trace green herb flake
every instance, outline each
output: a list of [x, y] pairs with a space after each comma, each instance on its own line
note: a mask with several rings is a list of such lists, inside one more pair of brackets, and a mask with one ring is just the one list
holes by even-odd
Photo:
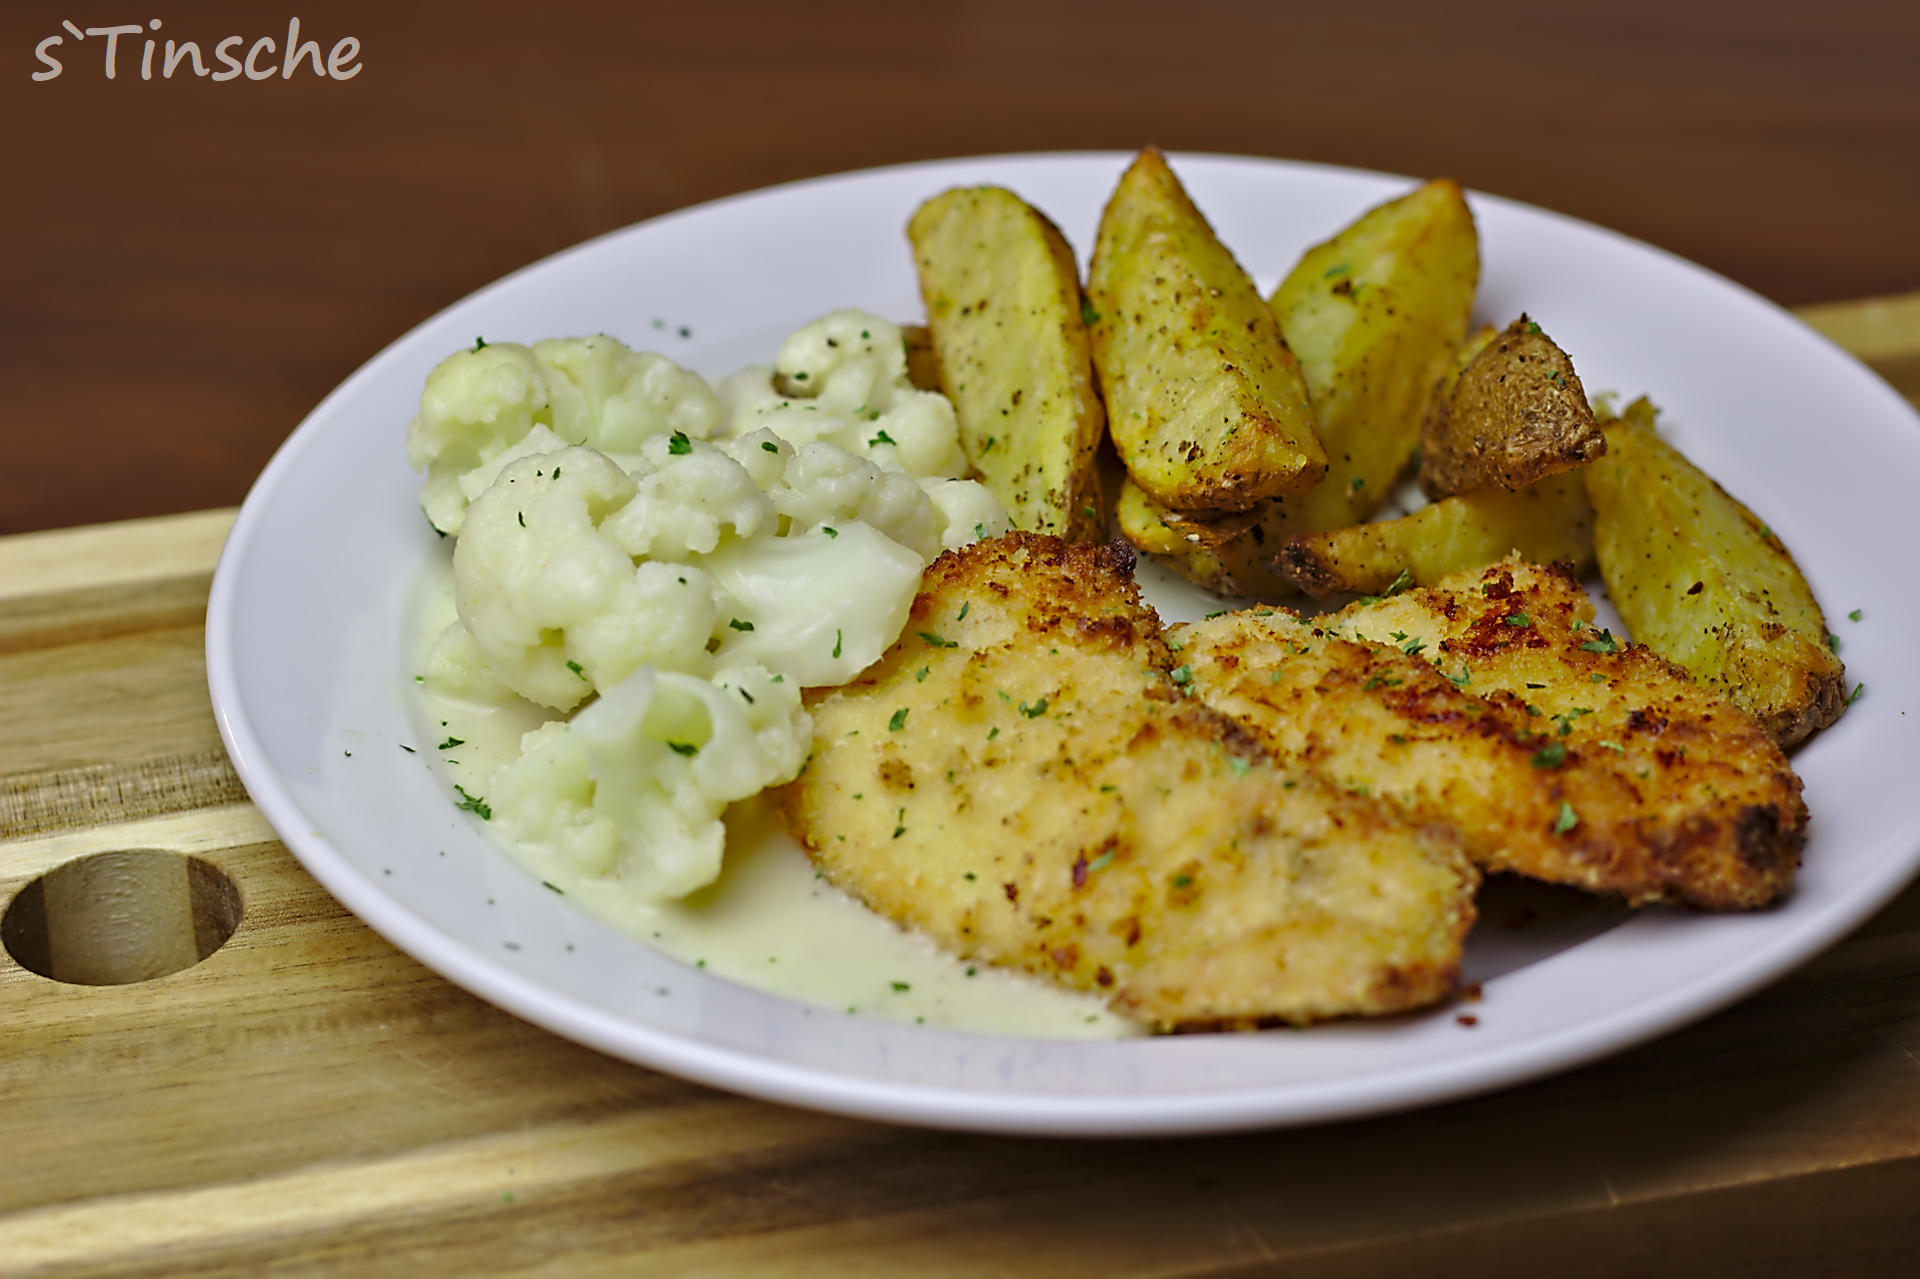
[[698, 748], [695, 744], [673, 741], [668, 741], [667, 744], [672, 751], [684, 757], [693, 757], [697, 752]]
[[668, 442], [668, 451], [670, 455], [682, 456], [692, 454], [691, 440], [682, 432], [676, 431], [670, 435]]
[[896, 993], [902, 993], [910, 991], [911, 987], [910, 983], [903, 981], [895, 980], [890, 982], [891, 989]]
[[907, 707], [900, 707], [891, 715], [888, 726], [890, 731], [897, 732], [904, 727], [911, 709]]
[[454, 748], [464, 744], [464, 739], [460, 739], [456, 737], [450, 736], [436, 748], [443, 751]]
[[1087, 864], [1088, 873], [1097, 872], [1104, 869], [1112, 862], [1114, 855], [1113, 851], [1109, 849]]
[[454, 789], [460, 797], [460, 802], [455, 806], [460, 810], [473, 812], [483, 821], [491, 819], [492, 813], [491, 807], [482, 798], [469, 794], [460, 784], [455, 784]]
[[411, 754], [416, 753], [414, 748], [405, 744], [398, 744], [400, 749], [405, 752]]
[[1323, 272], [1323, 279], [1328, 279], [1343, 275], [1349, 272], [1351, 268], [1350, 263], [1343, 262], [1329, 268]]
[[1350, 479], [1349, 486], [1351, 493], [1359, 493], [1365, 486], [1365, 477], [1355, 476]]
[[958, 643], [947, 639], [935, 633], [920, 630], [917, 635], [928, 645], [937, 648], [955, 648], [959, 647]]
[[1849, 706], [1859, 700], [1864, 691], [1864, 683], [1858, 683], [1847, 698], [1845, 704]]
[[1403, 646], [1403, 650], [1408, 656], [1416, 655], [1424, 649], [1426, 645], [1424, 641], [1418, 638], [1412, 638]]
[[1388, 586], [1384, 594], [1389, 598], [1409, 588], [1414, 583], [1409, 569], [1403, 568]]
[[985, 438], [980, 449], [980, 455], [983, 456], [991, 452], [994, 448], [998, 438], [990, 435]]
[[1190, 665], [1184, 664], [1170, 671], [1170, 679], [1177, 685], [1185, 686], [1191, 683], [1193, 675]]
[[585, 681], [586, 678], [583, 667], [577, 661], [569, 660], [566, 663], [567, 668], [578, 677]]
[[836, 629], [836, 639], [835, 644], [832, 650], [831, 656], [836, 659], [842, 657], [843, 639], [843, 633], [841, 629]]
[[750, 621], [734, 618], [729, 621], [730, 628], [736, 631], [743, 632], [752, 632], [754, 629], [754, 624]]
[[1043, 697], [1032, 703], [1022, 701], [1019, 706], [1020, 713], [1027, 718], [1036, 718], [1045, 713], [1048, 707], [1048, 700]]
[[1507, 615], [1503, 620], [1509, 625], [1521, 628], [1531, 628], [1532, 622], [1530, 616], [1523, 612], [1515, 612]]
[[550, 881], [543, 880], [541, 885], [557, 895], [565, 895], [564, 890]]
[[897, 811], [896, 826], [892, 832], [891, 838], [897, 839], [905, 833], [904, 818], [905, 809], [902, 807]]
[[826, 526], [821, 526], [822, 531], [827, 537], [835, 539], [839, 536], [838, 530], [831, 526]]
[[1829, 633], [1827, 636], [1827, 643], [1830, 650], [1837, 655], [1840, 643], [1839, 638], [1837, 634]]
[[483, 337], [477, 335], [472, 350], [477, 352], [486, 348], [488, 344]]
[[1532, 766], [1538, 769], [1557, 769], [1565, 762], [1567, 751], [1564, 743], [1554, 742], [1535, 753], [1531, 760]]
[[1000, 730], [998, 726], [993, 726], [990, 730], [987, 739], [989, 742], [995, 739], [999, 734]]
[[930, 675], [930, 666], [924, 666], [915, 671], [914, 676], [917, 682], [923, 682]]
[[1578, 647], [1583, 651], [1609, 655], [1618, 653], [1621, 647], [1618, 641], [1611, 635], [1610, 631], [1603, 629], [1600, 638], [1583, 643]]
[[1100, 322], [1101, 316], [1093, 307], [1089, 299], [1082, 297], [1080, 307], [1080, 311], [1083, 324], [1090, 326]]
[[778, 453], [778, 444], [772, 441], [763, 441], [761, 445], [762, 449], [770, 453]]
[[1235, 777], [1245, 777], [1250, 770], [1251, 764], [1243, 756], [1229, 756], [1227, 761]]
[[1863, 612], [1861, 609], [1854, 609], [1848, 613], [1848, 619], [1856, 623], [1862, 620]]
[[1575, 827], [1579, 821], [1579, 816], [1570, 803], [1563, 801], [1553, 827], [1553, 833], [1558, 834], [1563, 834]]
[[870, 448], [880, 445], [895, 445], [896, 443], [884, 428], [877, 431], [874, 436], [869, 439], [868, 444]]
[[1457, 689], [1464, 689], [1471, 681], [1470, 667], [1464, 664], [1460, 673], [1457, 677], [1448, 677]]

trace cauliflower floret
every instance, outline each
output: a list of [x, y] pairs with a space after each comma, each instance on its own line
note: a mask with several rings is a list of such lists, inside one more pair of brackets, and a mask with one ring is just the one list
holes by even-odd
[[636, 486], [636, 496], [606, 522], [602, 531], [632, 557], [679, 561], [714, 551], [726, 529], [745, 539], [774, 523], [775, 507], [748, 470], [721, 448], [677, 434], [647, 440], [630, 461], [629, 473]]
[[753, 662], [786, 673], [806, 687], [845, 683], [873, 662], [899, 637], [919, 586], [924, 562], [918, 554], [863, 523], [850, 522], [829, 533], [826, 527], [786, 537], [731, 544], [702, 562], [739, 611], [724, 630], [717, 660], [723, 663]]
[[676, 899], [712, 882], [719, 874], [725, 834], [721, 818], [725, 805], [797, 776], [811, 740], [811, 720], [800, 706], [798, 685], [753, 665], [719, 671], [712, 680], [642, 669], [607, 690], [569, 722], [553, 722], [525, 737], [521, 758], [497, 771], [488, 787], [495, 818], [508, 834], [537, 852], [566, 858], [587, 874], [615, 877], [644, 897]]
[[428, 653], [423, 679], [427, 686], [440, 695], [494, 705], [501, 705], [512, 699], [514, 694], [493, 671], [466, 624], [457, 620], [444, 628], [434, 641]]
[[1012, 529], [1011, 523], [997, 497], [978, 481], [927, 478], [918, 482], [931, 501], [940, 525], [939, 538], [941, 547], [949, 551], [985, 538], [998, 536]]
[[631, 350], [616, 339], [603, 335], [582, 339], [550, 339], [536, 343], [531, 350], [548, 371], [555, 420], [562, 435], [612, 453], [639, 452], [643, 441], [676, 432], [698, 440], [710, 437], [722, 421], [719, 399], [705, 380], [658, 353]]
[[704, 673], [711, 665], [707, 647], [723, 604], [711, 576], [690, 565], [635, 560], [603, 527], [635, 500], [639, 488], [617, 464], [593, 449], [573, 448], [514, 461], [471, 507], [453, 554], [457, 612], [496, 675], [517, 694], [543, 705], [569, 711], [596, 689], [604, 690], [650, 661], [673, 670]]
[[431, 371], [406, 439], [410, 466], [428, 471], [421, 502], [432, 524], [445, 534], [459, 532], [467, 507], [511, 456], [542, 452], [565, 445], [588, 445], [617, 454], [637, 451], [645, 438], [677, 431], [697, 439], [711, 434], [722, 418], [718, 399], [705, 381], [656, 354], [632, 351], [614, 338], [602, 336], [582, 339], [554, 339], [531, 346], [497, 343], [455, 353]]
[[831, 312], [787, 337], [774, 368], [745, 368], [723, 380], [718, 394], [732, 434], [767, 428], [797, 447], [824, 441], [889, 468], [901, 469], [917, 477], [958, 477], [968, 470], [951, 404], [940, 394], [916, 389], [909, 378], [900, 328], [881, 317], [853, 310]]
[[930, 561], [941, 551], [939, 517], [931, 500], [915, 479], [897, 470], [885, 468], [830, 444], [815, 441], [795, 449], [781, 480], [771, 493], [773, 505], [795, 530], [860, 520]]

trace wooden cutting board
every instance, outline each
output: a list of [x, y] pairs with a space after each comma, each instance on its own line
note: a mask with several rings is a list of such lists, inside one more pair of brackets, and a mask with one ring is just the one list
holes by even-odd
[[[734, 1098], [601, 1056], [494, 1010], [406, 958], [343, 911], [293, 861], [248, 801], [220, 746], [204, 686], [202, 617], [211, 573], [231, 510], [0, 539], [0, 903], [56, 868], [95, 853], [148, 849], [178, 909], [218, 913], [218, 895], [170, 854], [197, 856], [236, 885], [245, 911], [236, 933], [203, 963], [132, 985], [51, 981], [0, 955], [0, 1274], [256, 1274], [270, 1270], [832, 1275], [1153, 1275], [1433, 1273], [1501, 1266], [1525, 1275], [1910, 1273], [1920, 1261], [1920, 889], [1911, 889], [1842, 945], [1725, 1014], [1602, 1064], [1490, 1097], [1394, 1117], [1303, 1130], [1181, 1141], [1064, 1142], [937, 1134], [851, 1121]], [[1807, 311], [1806, 317], [1920, 399], [1920, 295]], [[49, 961], [27, 915], [56, 908], [58, 875], [9, 916], [17, 948]]]

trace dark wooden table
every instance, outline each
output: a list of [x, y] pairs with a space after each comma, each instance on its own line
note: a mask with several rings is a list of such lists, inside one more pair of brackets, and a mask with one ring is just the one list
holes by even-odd
[[[909, 159], [1012, 150], [1160, 146], [1319, 160], [1461, 181], [1610, 225], [1702, 262], [1790, 305], [1920, 288], [1920, 7], [1907, 0], [1818, 4], [1631, 0], [1570, 10], [1459, 0], [1444, 5], [1002, 0], [949, 3], [523, 3], [395, 4], [350, 0], [291, 7], [189, 0], [119, 14], [28, 0], [0, 6], [0, 210], [0, 379], [7, 449], [0, 475], [0, 534], [233, 504], [283, 437], [326, 391], [409, 326], [504, 272], [591, 235], [691, 203], [792, 178]], [[162, 75], [166, 38], [212, 46], [227, 36], [284, 41], [291, 12], [325, 53], [346, 36], [360, 42], [352, 79], [226, 80]], [[114, 80], [104, 77], [104, 36], [75, 43], [60, 25], [139, 21], [160, 18], [152, 80], [139, 78], [142, 36], [121, 36]], [[58, 35], [59, 77], [35, 83], [37, 44]]]

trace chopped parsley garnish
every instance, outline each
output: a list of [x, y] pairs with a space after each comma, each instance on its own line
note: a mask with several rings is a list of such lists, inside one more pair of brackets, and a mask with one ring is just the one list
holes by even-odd
[[1377, 687], [1398, 687], [1403, 681], [1396, 677], [1391, 677], [1381, 673], [1376, 673], [1365, 682], [1362, 691], [1370, 691]]
[[1456, 688], [1464, 688], [1471, 680], [1470, 667], [1464, 664], [1458, 677], [1449, 677]]
[[566, 663], [567, 668], [578, 677], [584, 680], [586, 678], [583, 667], [577, 661], [569, 660]]
[[841, 629], [836, 629], [836, 640], [832, 651], [831, 656], [837, 659], [842, 656], [843, 633]]
[[400, 749], [411, 754], [416, 753], [414, 748], [405, 744], [398, 744]]
[[1087, 869], [1089, 873], [1102, 870], [1112, 862], [1114, 855], [1113, 851], [1109, 849], [1087, 864]]
[[517, 512], [517, 519], [520, 527], [525, 528], [526, 524], [523, 512]]
[[837, 538], [839, 534], [837, 529], [831, 526], [822, 525], [821, 527], [824, 534], [830, 538]]
[[1558, 736], [1565, 736], [1570, 733], [1573, 720], [1583, 716], [1593, 714], [1592, 708], [1576, 708], [1555, 717], [1558, 727]]
[[918, 635], [924, 642], [933, 647], [940, 648], [955, 648], [959, 647], [958, 643], [947, 639], [935, 633], [919, 630]]
[[1019, 706], [1020, 713], [1027, 718], [1035, 718], [1044, 713], [1048, 707], [1048, 700], [1043, 697], [1032, 703], [1022, 701]]
[[905, 809], [902, 806], [898, 811], [896, 819], [896, 826], [893, 831], [891, 837], [896, 839], [905, 833], [904, 818]]
[[1337, 276], [1346, 274], [1350, 269], [1350, 263], [1343, 262], [1327, 269], [1323, 274], [1323, 279], [1332, 278]]
[[1177, 685], [1187, 685], [1191, 683], [1193, 676], [1190, 665], [1184, 664], [1170, 671], [1170, 679]]
[[1403, 568], [1389, 585], [1384, 593], [1385, 596], [1390, 597], [1404, 591], [1414, 583], [1409, 569]]
[[670, 455], [687, 455], [692, 452], [691, 441], [683, 432], [675, 431], [670, 436], [668, 442], [668, 451]]
[[1527, 321], [1526, 332], [1531, 335], [1538, 335], [1542, 333], [1542, 330], [1538, 323], [1530, 319]]
[[1565, 745], [1559, 742], [1554, 742], [1535, 753], [1531, 761], [1533, 767], [1541, 769], [1559, 768], [1564, 762], [1567, 752]]
[[437, 749], [442, 751], [454, 748], [464, 744], [464, 739], [460, 739], [456, 737], [449, 736], [446, 740], [441, 743]]
[[1366, 486], [1364, 477], [1355, 476], [1350, 479], [1350, 492], [1357, 493]]
[[729, 621], [730, 628], [741, 632], [750, 632], [754, 630], [754, 624], [750, 621], [734, 618]]
[[1563, 801], [1553, 827], [1554, 834], [1562, 834], [1574, 828], [1579, 823], [1579, 816], [1570, 803]]
[[795, 381], [805, 381], [809, 379], [809, 373], [803, 370], [794, 372], [793, 377]]
[[1863, 612], [1861, 609], [1854, 609], [1847, 614], [1850, 621], [1858, 622], [1862, 620]]
[[778, 444], [771, 441], [763, 441], [761, 445], [763, 450], [772, 453], [778, 453]]
[[492, 815], [491, 807], [482, 798], [471, 795], [456, 783], [454, 788], [460, 797], [460, 802], [456, 805], [457, 809], [475, 813], [482, 820], [490, 820]]
[[913, 673], [917, 682], [924, 682], [930, 673], [930, 666], [923, 666]]
[[874, 436], [868, 441], [869, 448], [883, 444], [892, 445], [896, 443], [883, 428], [876, 432]]
[[677, 754], [686, 757], [693, 757], [697, 752], [698, 748], [695, 744], [672, 741], [665, 743]]
[[1183, 873], [1175, 876], [1172, 881], [1174, 888], [1184, 889], [1191, 886], [1193, 881], [1190, 875]]
[[1523, 612], [1515, 612], [1507, 615], [1503, 620], [1509, 625], [1522, 628], [1531, 628], [1532, 624], [1530, 616]]
[[992, 451], [995, 446], [997, 441], [997, 437], [989, 435], [984, 440], [980, 450], [982, 456]]
[[891, 989], [897, 993], [906, 992], [912, 989], [909, 982], [895, 980], [890, 983]]
[[473, 349], [476, 352], [485, 349], [488, 344], [483, 337], [476, 336], [475, 343]]
[[1837, 654], [1839, 647], [1840, 641], [1837, 634], [1829, 633], [1827, 636], [1827, 644], [1831, 651]]
[[890, 731], [897, 732], [904, 727], [911, 709], [907, 707], [900, 707], [891, 715], [888, 726]]
[[1600, 638], [1583, 643], [1579, 646], [1581, 650], [1601, 654], [1614, 654], [1620, 652], [1620, 645], [1608, 630], [1603, 629]]
[[1858, 683], [1847, 698], [1845, 704], [1850, 706], [1860, 698], [1864, 691], [1864, 683]]
[[1408, 641], [1403, 647], [1403, 651], [1408, 655], [1416, 655], [1426, 647], [1425, 643], [1422, 639], [1414, 638]]
[[1251, 765], [1248, 760], [1240, 756], [1228, 756], [1228, 763], [1235, 777], [1243, 777], [1250, 771]]
[[1094, 310], [1089, 299], [1082, 296], [1080, 310], [1082, 319], [1084, 324], [1091, 325], [1098, 323], [1101, 318], [1100, 313]]
[[550, 881], [542, 880], [542, 886], [558, 895], [565, 895], [564, 890]]

